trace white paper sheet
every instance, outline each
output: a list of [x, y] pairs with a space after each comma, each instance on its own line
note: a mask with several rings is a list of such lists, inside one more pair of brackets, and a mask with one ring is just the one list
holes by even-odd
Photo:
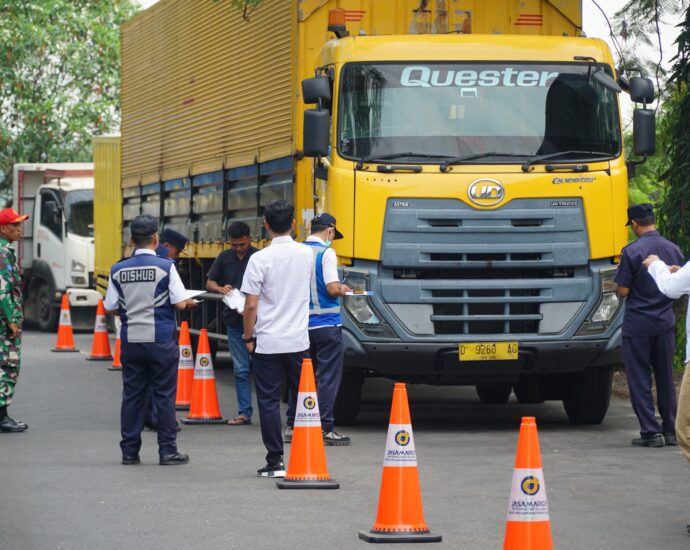
[[224, 296], [223, 301], [228, 307], [235, 310], [242, 315], [244, 308], [245, 300], [245, 296], [242, 292], [237, 289], [233, 288], [233, 290]]

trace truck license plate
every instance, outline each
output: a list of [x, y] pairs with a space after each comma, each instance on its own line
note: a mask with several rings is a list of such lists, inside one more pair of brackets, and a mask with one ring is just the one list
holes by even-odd
[[474, 342], [470, 343], [464, 343], [459, 345], [459, 357], [460, 361], [481, 361], [504, 360], [517, 360], [519, 347], [517, 342]]

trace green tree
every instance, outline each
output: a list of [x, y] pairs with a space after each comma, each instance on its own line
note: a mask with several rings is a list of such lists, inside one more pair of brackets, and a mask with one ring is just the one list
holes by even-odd
[[0, 169], [6, 173], [5, 186], [10, 183], [12, 165], [19, 162], [65, 162], [91, 160], [91, 136], [119, 130], [119, 25], [136, 12], [137, 8], [130, 0], [0, 0]]

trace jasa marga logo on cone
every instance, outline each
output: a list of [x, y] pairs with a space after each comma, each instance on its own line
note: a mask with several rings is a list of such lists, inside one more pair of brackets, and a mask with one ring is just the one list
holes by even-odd
[[513, 476], [511, 495], [508, 513], [508, 521], [549, 521], [549, 512], [544, 480], [542, 470], [516, 469]]
[[417, 463], [416, 452], [412, 430], [410, 425], [389, 424], [386, 448], [384, 458], [384, 466], [409, 467], [416, 467]]
[[319, 410], [317, 398], [315, 393], [299, 393], [297, 403], [294, 426], [300, 426], [304, 427], [315, 426], [321, 426], [320, 412]]
[[196, 379], [211, 379], [215, 378], [214, 375], [212, 363], [209, 357], [205, 355], [198, 357], [197, 364], [195, 368], [194, 377]]

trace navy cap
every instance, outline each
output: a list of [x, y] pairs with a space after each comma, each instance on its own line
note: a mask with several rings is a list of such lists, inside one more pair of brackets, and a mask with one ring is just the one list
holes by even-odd
[[152, 236], [158, 232], [158, 222], [156, 218], [148, 214], [144, 214], [136, 217], [131, 221], [130, 228], [132, 236], [145, 237]]
[[180, 233], [170, 228], [167, 228], [162, 231], [160, 235], [160, 239], [161, 243], [168, 243], [176, 248], [181, 251], [184, 249], [188, 242], [187, 237]]
[[649, 203], [641, 203], [643, 204], [633, 205], [627, 209], [628, 220], [626, 226], [630, 225], [632, 220], [637, 220], [651, 217], [653, 220], [654, 216], [653, 205]]
[[325, 229], [326, 228], [332, 228], [335, 230], [335, 234], [334, 239], [342, 239], [343, 235], [337, 230], [336, 225], [336, 218], [331, 215], [327, 213], [321, 213], [316, 216], [312, 219], [311, 223], [312, 229], [315, 226], [321, 226]]

